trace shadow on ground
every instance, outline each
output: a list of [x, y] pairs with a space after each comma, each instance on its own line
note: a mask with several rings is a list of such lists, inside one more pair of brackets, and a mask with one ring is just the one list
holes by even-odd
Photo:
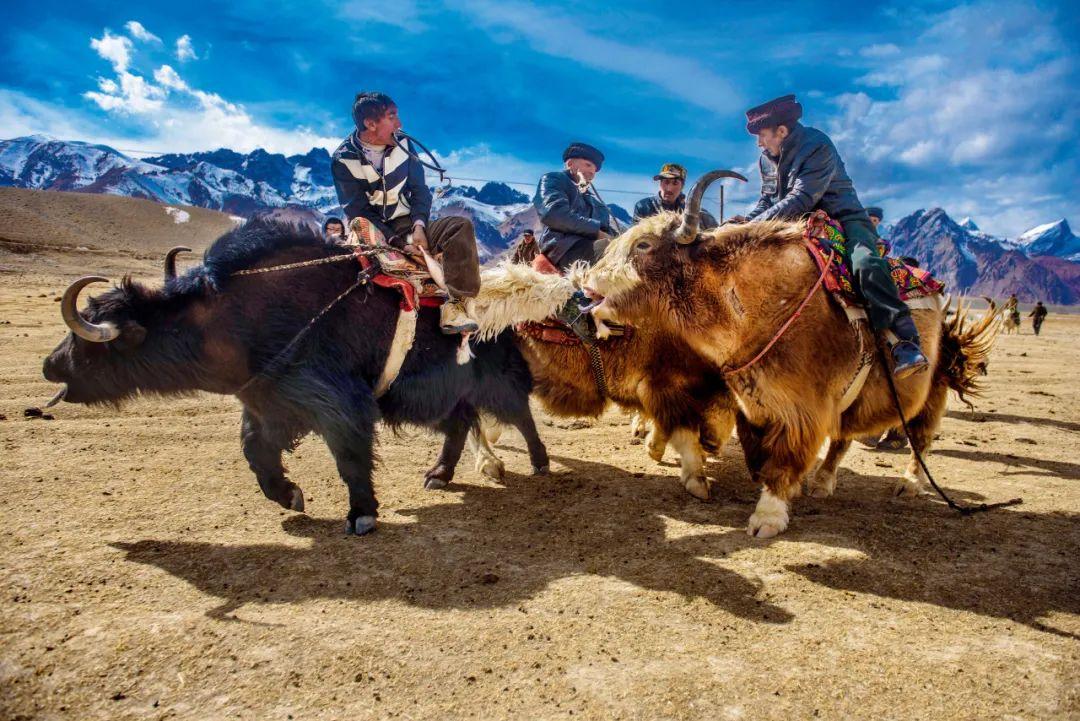
[[[722, 557], [748, 547], [763, 548], [769, 543], [747, 538], [743, 529], [757, 496], [732, 453], [719, 460], [718, 502], [706, 504], [689, 499], [671, 476], [633, 475], [604, 463], [557, 457], [567, 471], [539, 478], [509, 474], [504, 486], [455, 484], [446, 492], [454, 500], [397, 512], [413, 519], [411, 523], [382, 522], [375, 534], [360, 538], [343, 536], [343, 522], [295, 515], [282, 522], [285, 532], [312, 540], [306, 549], [277, 544], [243, 545], [150, 540], [114, 544], [132, 562], [155, 566], [223, 601], [207, 615], [222, 619], [246, 604], [283, 603], [323, 598], [357, 600], [397, 599], [416, 606], [435, 609], [496, 607], [524, 603], [558, 580], [586, 574], [614, 578], [640, 588], [704, 600], [739, 617], [762, 623], [787, 623], [794, 617], [785, 609], [760, 598], [760, 584], [722, 566]], [[1080, 555], [1080, 519], [1077, 515], [1029, 513], [1013, 509], [961, 518], [936, 499], [890, 500], [891, 480], [840, 471], [837, 497], [797, 500], [791, 529], [777, 540], [859, 550], [864, 557], [793, 565], [787, 568], [822, 586], [1005, 618], [1055, 633], [1040, 620], [1052, 612], [1080, 613], [1074, 560]], [[669, 539], [667, 518], [699, 527], [691, 534]], [[981, 495], [953, 492], [958, 499], [981, 500]]]

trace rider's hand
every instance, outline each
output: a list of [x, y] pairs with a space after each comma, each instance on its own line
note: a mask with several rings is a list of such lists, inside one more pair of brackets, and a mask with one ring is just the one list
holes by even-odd
[[430, 252], [430, 248], [424, 226], [419, 224], [413, 225], [412, 238], [412, 244], [418, 248], [422, 248]]

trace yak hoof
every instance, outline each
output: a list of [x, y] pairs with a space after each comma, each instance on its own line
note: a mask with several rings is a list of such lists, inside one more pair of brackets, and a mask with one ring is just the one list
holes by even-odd
[[537, 476], [545, 476], [550, 474], [550, 465], [545, 465], [541, 466], [533, 466], [532, 471], [532, 475]]
[[290, 490], [290, 500], [287, 507], [292, 510], [298, 512], [303, 513], [305, 509], [305, 504], [302, 489], [295, 486]]
[[784, 531], [788, 527], [789, 518], [787, 503], [766, 490], [762, 495], [754, 512], [749, 519], [747, 530], [748, 535], [761, 539], [772, 538]]
[[893, 495], [897, 497], [904, 497], [911, 498], [920, 496], [924, 491], [924, 487], [920, 480], [911, 476], [908, 472], [905, 476], [896, 483], [893, 488]]
[[703, 476], [699, 476], [688, 479], [684, 484], [687, 491], [694, 497], [704, 501], [710, 500], [710, 482]]
[[503, 462], [497, 458], [490, 457], [484, 459], [478, 464], [480, 473], [485, 476], [494, 480], [500, 481], [504, 479], [505, 468]]
[[836, 475], [818, 472], [807, 484], [806, 491], [807, 496], [815, 498], [827, 498], [831, 496], [835, 490], [836, 480]]
[[353, 521], [347, 521], [346, 530], [346, 535], [365, 535], [375, 530], [376, 520], [375, 516], [359, 516]]
[[425, 490], [443, 490], [448, 486], [449, 481], [443, 478], [435, 476], [429, 476], [425, 479], [424, 486]]

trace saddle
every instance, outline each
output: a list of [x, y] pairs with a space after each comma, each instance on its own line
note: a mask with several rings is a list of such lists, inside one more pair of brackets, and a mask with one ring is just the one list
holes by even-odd
[[[595, 319], [587, 312], [583, 313], [578, 306], [577, 298], [571, 297], [563, 308], [556, 315], [539, 322], [528, 321], [515, 325], [515, 331], [536, 341], [567, 346], [579, 346], [586, 342], [590, 345], [609, 342], [618, 338], [629, 338], [633, 334], [630, 326], [608, 323], [607, 327], [611, 332], [611, 337], [605, 340], [598, 339]], [[553, 275], [561, 275], [557, 267], [542, 253], [538, 252], [531, 263], [531, 267], [539, 273]]]
[[[841, 225], [821, 210], [817, 210], [807, 218], [804, 238], [808, 250], [822, 272], [830, 265], [824, 277], [824, 286], [840, 306], [846, 310], [850, 308], [863, 308], [864, 304], [855, 289], [849, 257]], [[887, 253], [892, 249], [881, 239], [878, 244], [878, 252], [888, 262], [892, 279], [897, 288], [901, 300], [916, 306], [921, 304], [909, 302], [941, 294], [944, 290], [944, 283], [935, 279], [927, 270], [907, 265]], [[833, 259], [829, 264], [830, 253]]]
[[[371, 222], [360, 216], [350, 223], [350, 231], [345, 244], [355, 249], [358, 263], [365, 272], [377, 263], [378, 269], [371, 281], [375, 285], [396, 290], [402, 295], [401, 307], [402, 311], [411, 312], [420, 307], [438, 307], [445, 303], [449, 295], [442, 280], [441, 270], [436, 259], [426, 254], [421, 258], [407, 255], [383, 241], [376, 241]], [[370, 254], [371, 249], [377, 251], [375, 255]]]

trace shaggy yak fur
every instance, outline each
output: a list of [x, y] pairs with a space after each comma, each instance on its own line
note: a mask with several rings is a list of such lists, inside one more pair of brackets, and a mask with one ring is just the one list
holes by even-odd
[[[709, 483], [704, 474], [705, 452], [716, 452], [733, 431], [735, 404], [721, 375], [676, 335], [647, 323], [633, 329], [628, 337], [611, 337], [598, 345], [603, 364], [607, 395], [598, 390], [590, 366], [589, 352], [583, 345], [566, 346], [537, 340], [523, 334], [517, 334], [517, 345], [528, 362], [534, 381], [534, 392], [551, 414], [567, 417], [599, 416], [612, 401], [624, 409], [643, 412], [654, 422], [647, 444], [651, 456], [659, 462], [669, 441], [681, 457], [681, 481], [689, 493], [706, 501], [709, 496]], [[504, 264], [485, 271], [475, 307], [483, 338], [502, 332], [510, 325], [527, 320], [544, 320], [563, 307], [575, 290], [574, 276], [584, 271], [578, 267], [567, 277], [541, 274], [522, 264]]]
[[284, 365], [245, 387], [325, 306], [357, 280], [358, 264], [348, 261], [279, 272], [231, 277], [237, 270], [300, 262], [351, 253], [349, 249], [327, 243], [314, 231], [266, 219], [252, 221], [218, 239], [205, 253], [203, 264], [179, 278], [169, 278], [163, 288], [150, 288], [125, 278], [121, 285], [92, 299], [81, 317], [95, 324], [108, 323], [121, 331], [109, 342], [90, 342], [71, 333], [43, 363], [46, 379], [66, 384], [65, 400], [77, 403], [116, 403], [139, 394], [174, 395], [200, 391], [237, 395], [243, 405], [241, 437], [244, 452], [265, 496], [287, 508], [303, 511], [302, 490], [286, 478], [281, 456], [310, 431], [322, 435], [349, 490], [348, 532], [363, 533], [373, 529], [378, 506], [372, 484], [376, 422], [381, 421], [393, 428], [408, 424], [432, 427], [445, 435], [442, 453], [424, 478], [428, 488], [444, 487], [452, 478], [469, 431], [478, 426], [478, 410], [518, 428], [526, 440], [534, 470], [544, 472], [550, 462], [527, 405], [532, 383], [527, 366], [508, 334], [476, 345], [474, 360], [461, 366], [456, 359], [460, 337], [441, 334], [436, 308], [420, 309], [414, 344], [397, 379], [384, 396], [375, 399], [372, 389], [386, 363], [399, 311], [399, 293], [369, 285], [355, 291], [319, 321]]
[[[731, 374], [765, 347], [810, 291], [820, 272], [802, 242], [803, 223], [766, 222], [722, 227], [702, 234], [686, 246], [675, 242], [680, 216], [667, 213], [643, 221], [613, 241], [585, 278], [585, 286], [602, 302], [594, 312], [598, 317], [661, 328], [680, 338], [723, 373], [739, 407], [737, 427], [751, 474], [765, 486], [748, 526], [749, 534], [766, 538], [782, 532], [788, 524], [788, 501], [795, 495], [826, 437], [832, 440], [826, 460], [808, 483], [808, 494], [828, 497], [835, 489], [837, 466], [854, 437], [881, 432], [899, 422], [883, 368], [877, 358], [860, 393], [846, 410], [839, 405], [859, 366], [860, 334], [865, 348], [875, 350], [875, 341], [863, 322], [854, 326], [826, 292], [817, 292], [799, 317], [760, 362]], [[897, 382], [903, 412], [909, 423], [913, 450], [926, 453], [946, 407], [946, 390], [975, 394], [997, 326], [992, 313], [974, 327], [965, 329], [963, 313], [945, 325], [943, 308], [912, 312], [932, 369]], [[896, 493], [917, 494], [925, 487], [923, 474], [913, 457]]]

